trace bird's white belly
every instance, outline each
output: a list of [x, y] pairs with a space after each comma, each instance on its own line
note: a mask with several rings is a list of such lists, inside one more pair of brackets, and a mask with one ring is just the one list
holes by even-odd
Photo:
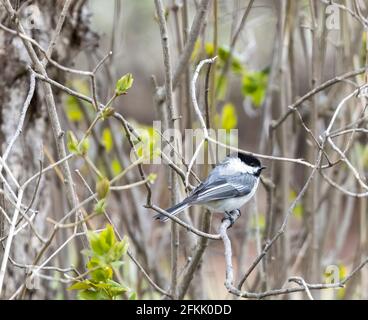
[[212, 210], [222, 212], [228, 211], [229, 212], [239, 208], [247, 202], [246, 196], [242, 197], [241, 197], [223, 200], [209, 202], [206, 206], [207, 207]]

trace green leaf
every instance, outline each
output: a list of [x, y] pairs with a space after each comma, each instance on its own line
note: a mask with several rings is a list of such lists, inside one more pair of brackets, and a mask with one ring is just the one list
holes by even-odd
[[[83, 101], [79, 101], [75, 96], [68, 95], [65, 100], [64, 108], [67, 118], [72, 122], [78, 122], [84, 119], [84, 115], [82, 111], [81, 106], [82, 105], [86, 106], [86, 111], [88, 112], [93, 110], [91, 104], [87, 102]], [[67, 86], [87, 96], [90, 96], [89, 84], [88, 81], [77, 79], [73, 79], [72, 81], [68, 81]]]
[[114, 261], [121, 259], [122, 256], [126, 254], [128, 249], [128, 245], [129, 245], [126, 237], [124, 237], [121, 242], [116, 243], [116, 244], [113, 249], [113, 257], [112, 257]]
[[82, 300], [111, 300], [111, 297], [103, 290], [83, 290], [85, 291], [80, 291], [78, 294], [78, 298]]
[[128, 287], [124, 286], [121, 284], [112, 280], [108, 280], [107, 283], [108, 287], [106, 288], [108, 292], [108, 294], [112, 297], [116, 297], [120, 296], [124, 293], [130, 290]]
[[233, 73], [238, 74], [243, 74], [244, 72], [244, 68], [240, 61], [238, 59], [234, 58], [232, 60], [231, 68], [233, 72]]
[[122, 168], [118, 160], [116, 158], [112, 160], [111, 165], [112, 172], [114, 176], [118, 175], [122, 170]]
[[142, 157], [146, 159], [150, 159], [151, 160], [159, 156], [160, 156], [160, 150], [159, 145], [160, 137], [158, 133], [152, 128], [154, 127], [146, 126], [140, 126], [140, 127], [136, 129], [139, 134], [141, 140], [137, 142], [137, 151], [138, 157]]
[[218, 50], [218, 55], [219, 59], [223, 62], [226, 62], [230, 55], [229, 49], [228, 49], [224, 47], [219, 47]]
[[69, 290], [80, 290], [78, 297], [81, 299], [112, 299], [121, 295], [131, 289], [113, 280], [114, 274], [122, 265], [124, 263], [121, 259], [128, 249], [128, 238], [124, 237], [121, 241], [117, 241], [113, 227], [111, 225], [107, 224], [105, 229], [101, 233], [91, 232], [87, 233], [90, 244], [91, 250], [84, 251], [90, 258], [87, 264], [87, 268], [89, 272], [90, 278], [81, 282], [77, 282], [70, 287]]
[[237, 126], [237, 117], [236, 110], [233, 104], [229, 103], [225, 104], [222, 110], [221, 119], [221, 128], [228, 130], [233, 129]]
[[[243, 66], [240, 61], [237, 57], [235, 57], [234, 53], [232, 53], [231, 58], [231, 71], [237, 74], [241, 74], [245, 71], [244, 70]], [[219, 47], [218, 50], [218, 54], [219, 58], [223, 65], [224, 64], [225, 64], [230, 57], [230, 52], [228, 48], [223, 47]]]
[[214, 54], [214, 46], [212, 42], [206, 42], [205, 45], [205, 51], [207, 55], [207, 56], [212, 57]]
[[293, 211], [293, 214], [298, 218], [302, 218], [303, 214], [303, 207], [301, 203], [298, 203], [295, 207]]
[[244, 95], [250, 95], [257, 91], [259, 86], [259, 76], [255, 73], [247, 73], [243, 78], [243, 91]]
[[[112, 247], [115, 245], [116, 241], [115, 235], [112, 226], [108, 224], [106, 228], [99, 234], [98, 234], [92, 232], [88, 233], [88, 237], [90, 244], [91, 247], [93, 251], [96, 256], [104, 256], [106, 261], [106, 257]], [[98, 261], [95, 256], [95, 259], [92, 258], [89, 263], [89, 267], [93, 268], [94, 267], [99, 264], [99, 261]]]
[[101, 236], [103, 236], [106, 242], [110, 249], [116, 242], [116, 239], [115, 234], [113, 228], [109, 223], [106, 228], [102, 233]]
[[112, 278], [113, 276], [113, 271], [111, 267], [107, 266], [106, 267], [97, 269], [92, 271], [91, 274], [93, 280], [99, 282], [105, 282]]
[[77, 282], [72, 285], [71, 286], [66, 289], [68, 290], [83, 290], [90, 289], [92, 286], [91, 282], [89, 280], [85, 280], [83, 281]]
[[96, 283], [94, 285], [95, 289], [105, 289], [109, 290], [111, 286], [108, 282], [110, 280], [106, 280], [106, 282], [102, 282]]
[[111, 131], [109, 128], [105, 128], [102, 133], [102, 144], [103, 144], [105, 148], [108, 153], [111, 151], [113, 145], [113, 141]]
[[68, 131], [67, 134], [67, 147], [69, 151], [70, 152], [79, 155], [86, 155], [89, 149], [89, 142], [88, 138], [84, 138], [80, 145], [76, 137], [72, 131]]
[[88, 232], [88, 237], [91, 248], [96, 255], [103, 255], [105, 251], [104, 250], [103, 246], [101, 244], [99, 235], [93, 232]]
[[78, 122], [82, 120], [83, 118], [83, 114], [80, 108], [79, 103], [76, 97], [72, 96], [68, 96], [66, 100], [65, 109], [66, 114], [68, 119], [72, 122]]
[[99, 254], [92, 250], [92, 254], [90, 259], [87, 264], [87, 269], [90, 270], [96, 269], [102, 266], [105, 266], [104, 262], [101, 259], [102, 255]]
[[[303, 206], [299, 201], [294, 208], [293, 211], [294, 216], [299, 219], [301, 219], [303, 216], [304, 211]], [[293, 190], [291, 190], [289, 196], [289, 200], [290, 202], [294, 201], [297, 195], [295, 191]]]
[[114, 297], [119, 296], [128, 291], [129, 290], [128, 288], [120, 287], [113, 287], [109, 288], [109, 291], [110, 295]]
[[129, 288], [113, 280], [108, 280], [107, 283], [108, 284], [110, 285], [110, 291], [112, 287], [113, 288], [121, 290], [123, 292], [125, 292], [129, 290]]
[[116, 242], [115, 234], [114, 230], [110, 224], [108, 224], [105, 229], [100, 234], [100, 240], [103, 247], [105, 251], [105, 253], [109, 253], [110, 249], [112, 249], [114, 245]]
[[254, 106], [258, 107], [262, 105], [265, 97], [268, 78], [268, 71], [256, 71], [254, 72], [248, 72], [244, 74], [242, 81], [242, 92], [245, 97], [249, 96]]
[[129, 89], [130, 89], [132, 85], [134, 80], [132, 75], [131, 73], [127, 73], [117, 81], [116, 86], [115, 92], [117, 96], [119, 96], [123, 94], [126, 94]]
[[137, 300], [137, 293], [136, 292], [132, 292], [129, 296], [129, 300]]

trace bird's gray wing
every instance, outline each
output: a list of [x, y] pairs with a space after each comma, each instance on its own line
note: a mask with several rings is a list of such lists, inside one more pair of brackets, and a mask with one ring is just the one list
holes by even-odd
[[253, 176], [245, 173], [231, 176], [227, 176], [219, 177], [215, 180], [208, 180], [204, 182], [196, 188], [188, 200], [194, 203], [205, 203], [210, 201], [226, 199], [235, 197], [239, 197], [244, 196], [250, 193], [253, 187], [256, 182], [256, 178]]

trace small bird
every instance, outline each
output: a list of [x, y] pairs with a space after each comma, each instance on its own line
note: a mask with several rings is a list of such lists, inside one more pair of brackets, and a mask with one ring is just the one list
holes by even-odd
[[[233, 224], [232, 217], [229, 213], [238, 209], [253, 197], [257, 189], [261, 173], [266, 167], [262, 166], [259, 160], [253, 156], [239, 153], [227, 157], [211, 171], [207, 179], [196, 187], [190, 195], [181, 202], [166, 210], [170, 215], [176, 215], [192, 205], [201, 205], [211, 210], [218, 212], [224, 212], [226, 217], [230, 219]], [[165, 221], [170, 218], [162, 214], [158, 214], [153, 217], [161, 221]]]

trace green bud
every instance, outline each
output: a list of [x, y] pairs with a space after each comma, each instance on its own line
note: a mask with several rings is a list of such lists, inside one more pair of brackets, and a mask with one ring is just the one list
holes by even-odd
[[78, 141], [73, 132], [72, 131], [68, 131], [67, 134], [67, 147], [69, 151], [69, 152], [77, 154], [78, 152]]
[[106, 119], [113, 115], [115, 111], [113, 107], [107, 106], [109, 107], [104, 108], [102, 111], [101, 116], [104, 121]]
[[108, 179], [105, 177], [96, 183], [96, 190], [98, 199], [105, 199], [109, 192], [110, 187], [110, 183]]
[[106, 199], [102, 199], [100, 200], [95, 204], [94, 208], [94, 212], [96, 212], [98, 214], [102, 214], [104, 211], [106, 207]]
[[89, 149], [89, 142], [88, 138], [84, 138], [80, 145], [79, 150], [80, 154], [84, 156], [86, 155]]
[[133, 74], [130, 73], [126, 74], [117, 81], [116, 86], [115, 92], [117, 96], [119, 96], [127, 93], [128, 89], [130, 89], [132, 85], [134, 80], [132, 75]]

